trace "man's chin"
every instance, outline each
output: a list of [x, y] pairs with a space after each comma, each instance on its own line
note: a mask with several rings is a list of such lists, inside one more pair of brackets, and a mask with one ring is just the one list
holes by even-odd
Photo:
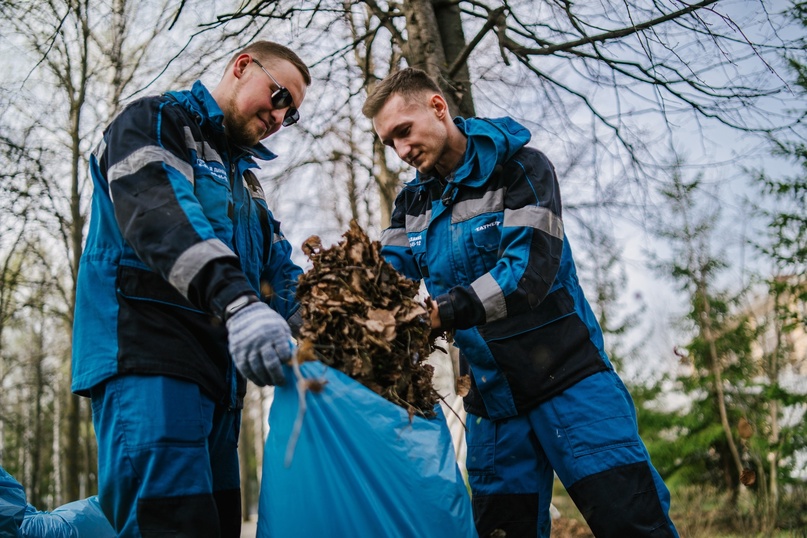
[[423, 175], [429, 174], [431, 171], [433, 167], [430, 165], [425, 163], [415, 167], [418, 172]]
[[257, 144], [261, 140], [257, 133], [254, 133], [242, 128], [234, 127], [236, 126], [225, 125], [225, 134], [232, 143], [244, 147], [251, 147]]
[[256, 136], [251, 136], [245, 133], [239, 133], [228, 133], [228, 137], [232, 143], [244, 147], [251, 147], [257, 144], [261, 140]]

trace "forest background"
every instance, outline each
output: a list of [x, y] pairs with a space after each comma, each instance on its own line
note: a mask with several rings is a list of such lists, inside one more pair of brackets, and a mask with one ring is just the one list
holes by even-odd
[[[577, 3], [566, 0], [357, 0], [208, 2], [200, 0], [0, 0], [0, 409], [0, 464], [25, 485], [30, 504], [45, 510], [96, 492], [96, 457], [89, 402], [70, 393], [70, 355], [76, 273], [87, 228], [91, 191], [87, 161], [106, 124], [128, 103], [141, 96], [189, 86], [196, 78], [213, 87], [232, 53], [254, 38], [269, 39], [291, 46], [311, 67], [314, 81], [301, 108], [302, 121], [267, 141], [280, 158], [264, 167], [261, 178], [272, 209], [296, 249], [312, 233], [334, 243], [354, 218], [376, 239], [388, 222], [394, 194], [413, 174], [377, 140], [360, 109], [367, 92], [390, 71], [407, 65], [423, 68], [440, 81], [455, 115], [512, 116], [531, 130], [533, 146], [545, 152], [557, 167], [564, 199], [564, 221], [578, 261], [581, 280], [604, 329], [608, 350], [635, 397], [642, 436], [673, 494], [673, 516], [683, 536], [803, 536], [807, 530], [807, 338], [804, 327], [807, 310], [807, 152], [804, 121], [807, 110], [807, 3], [787, 0], [605, 0]], [[269, 389], [250, 387], [242, 429], [241, 454], [245, 518], [255, 513]]]

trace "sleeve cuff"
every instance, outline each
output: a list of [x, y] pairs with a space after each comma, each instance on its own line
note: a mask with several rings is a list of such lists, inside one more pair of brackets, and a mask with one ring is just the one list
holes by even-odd
[[447, 331], [453, 330], [455, 322], [454, 315], [454, 308], [449, 294], [444, 294], [434, 298], [437, 304], [442, 330]]
[[234, 282], [229, 284], [219, 291], [211, 301], [211, 309], [214, 315], [218, 316], [219, 318], [224, 319], [226, 307], [239, 297], [245, 295], [250, 295], [257, 296], [251, 287], [245, 280], [241, 282]]

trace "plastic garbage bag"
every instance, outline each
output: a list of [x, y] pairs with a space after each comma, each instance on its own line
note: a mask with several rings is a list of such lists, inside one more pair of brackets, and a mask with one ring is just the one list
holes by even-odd
[[0, 466], [0, 537], [5, 538], [17, 538], [22, 535], [19, 528], [23, 520], [27, 505], [25, 492], [23, 486], [7, 472]]
[[101, 510], [96, 496], [62, 505], [50, 512], [38, 510], [27, 502], [23, 486], [0, 466], [0, 538], [115, 538], [116, 534]]
[[100, 508], [97, 496], [91, 497], [62, 505], [50, 512], [38, 511], [30, 504], [21, 526], [22, 536], [26, 538], [115, 538], [116, 534]]
[[410, 418], [406, 410], [388, 401], [342, 373], [317, 362], [306, 362], [299, 368], [304, 378], [327, 381], [320, 393], [307, 392], [305, 398], [307, 408], [298, 435], [294, 433], [299, 405], [296, 379], [290, 367], [285, 367], [286, 384], [276, 388], [270, 416], [270, 429], [264, 454], [257, 537], [262, 538], [281, 538], [297, 536], [418, 537], [475, 537], [470, 498], [456, 462], [449, 430], [440, 411], [436, 419]]

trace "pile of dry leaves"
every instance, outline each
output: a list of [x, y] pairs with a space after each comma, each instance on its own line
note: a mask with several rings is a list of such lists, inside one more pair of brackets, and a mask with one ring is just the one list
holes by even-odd
[[351, 222], [350, 228], [337, 245], [323, 250], [319, 237], [311, 236], [301, 247], [314, 266], [301, 277], [297, 293], [303, 319], [297, 356], [299, 361], [318, 360], [346, 374], [390, 401], [404, 407], [412, 415], [433, 417], [438, 397], [432, 385], [433, 368], [424, 362], [431, 350], [429, 317], [426, 310], [417, 300], [418, 284], [405, 278], [382, 258], [379, 242], [373, 242], [355, 222]]

